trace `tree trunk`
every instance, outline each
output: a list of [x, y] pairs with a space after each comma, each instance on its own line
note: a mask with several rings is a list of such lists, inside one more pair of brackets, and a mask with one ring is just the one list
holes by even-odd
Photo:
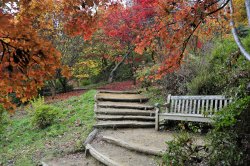
[[249, 28], [250, 26], [250, 0], [245, 0], [246, 11], [247, 13], [248, 23]]
[[50, 84], [50, 89], [52, 97], [53, 99], [56, 94], [56, 84], [54, 80], [52, 80]]
[[136, 85], [136, 81], [135, 72], [136, 71], [134, 62], [135, 62], [134, 56], [132, 54], [131, 59], [131, 63], [130, 64], [132, 77], [133, 83], [133, 85]]
[[109, 76], [108, 82], [111, 83], [113, 82], [114, 74], [116, 71], [121, 65], [129, 55], [131, 53], [131, 49], [129, 49], [129, 51], [125, 54], [123, 58], [112, 70]]
[[[244, 57], [245, 55], [246, 59], [250, 61], [250, 55], [245, 49], [243, 45], [240, 40], [239, 35], [238, 37], [237, 31], [235, 27], [235, 24], [233, 18], [233, 7], [232, 0], [229, 3], [230, 10], [230, 14], [231, 18], [230, 21], [230, 25], [232, 28], [232, 33], [234, 37], [234, 39], [237, 45], [240, 50], [240, 51], [243, 55]], [[245, 0], [248, 1], [250, 0]]]
[[63, 90], [62, 88], [64, 94], [65, 93], [68, 91], [67, 87], [67, 83], [68, 83], [66, 78], [65, 77], [61, 77], [60, 79], [59, 77], [59, 82], [61, 83]]

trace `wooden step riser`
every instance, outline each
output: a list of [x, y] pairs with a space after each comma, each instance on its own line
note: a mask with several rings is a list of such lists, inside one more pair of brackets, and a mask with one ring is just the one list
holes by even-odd
[[140, 107], [134, 106], [130, 105], [132, 106], [127, 106], [113, 105], [98, 105], [98, 107], [103, 108], [110, 108], [125, 109], [131, 109], [146, 110], [152, 110], [155, 108], [151, 107]]
[[99, 111], [98, 110], [94, 113], [104, 115], [137, 115], [150, 116], [154, 116], [155, 114], [155, 112], [148, 112], [150, 111], [141, 112], [137, 111], [139, 112], [128, 112], [114, 111], [105, 112]]
[[119, 102], [134, 102], [139, 103], [137, 102], [142, 103], [144, 103], [148, 101], [150, 99], [125, 99], [119, 98], [115, 99], [114, 97], [114, 99], [108, 98], [97, 98], [98, 101], [104, 101]]
[[99, 120], [105, 120], [103, 121], [111, 120], [115, 121], [128, 120], [134, 120], [143, 121], [147, 121], [151, 122], [149, 121], [154, 122], [155, 120], [155, 118], [149, 118], [151, 117], [147, 118], [143, 118], [131, 117], [120, 117], [114, 118], [116, 117], [112, 118], [114, 117], [111, 118], [105, 117], [95, 117]]
[[87, 155], [89, 154], [95, 158], [95, 159], [108, 166], [121, 166], [121, 164], [116, 162], [116, 161], [113, 160], [99, 152], [93, 147], [89, 144], [86, 145], [86, 150], [85, 154]]
[[99, 93], [105, 93], [118, 94], [140, 94], [140, 92], [136, 91], [117, 91], [103, 90], [99, 90]]
[[145, 124], [141, 125], [135, 124], [116, 124], [104, 125], [100, 125], [96, 124], [95, 126], [94, 124], [94, 127], [99, 128], [114, 128], [112, 129], [119, 128], [154, 128], [155, 126], [154, 124], [150, 125], [152, 124]]

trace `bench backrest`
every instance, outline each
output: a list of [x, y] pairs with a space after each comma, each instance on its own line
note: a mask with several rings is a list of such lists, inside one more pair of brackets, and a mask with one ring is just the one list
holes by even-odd
[[187, 114], [206, 115], [211, 115], [215, 112], [226, 106], [233, 101], [232, 100], [231, 98], [227, 98], [224, 96], [219, 95], [201, 96], [174, 96], [168, 95], [167, 102], [169, 106], [166, 110], [167, 113], [176, 113]]

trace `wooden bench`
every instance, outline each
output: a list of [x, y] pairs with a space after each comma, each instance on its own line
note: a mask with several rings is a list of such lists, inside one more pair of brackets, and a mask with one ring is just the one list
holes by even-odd
[[[219, 95], [205, 96], [176, 96], [168, 95], [166, 104], [161, 105], [157, 104], [155, 105], [156, 109], [155, 118], [155, 129], [158, 130], [159, 128], [160, 123], [165, 120], [179, 120], [184, 121], [205, 122], [211, 122], [211, 116], [216, 112], [220, 110], [227, 105], [232, 102], [232, 98], [227, 98], [224, 96]], [[159, 108], [164, 107], [166, 107], [165, 111], [163, 111]]]

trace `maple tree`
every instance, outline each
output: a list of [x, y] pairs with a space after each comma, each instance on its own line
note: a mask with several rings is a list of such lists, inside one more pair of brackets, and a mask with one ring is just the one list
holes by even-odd
[[0, 5], [0, 58], [0, 101], [4, 106], [6, 108], [11, 110], [15, 107], [11, 102], [11, 98], [9, 94], [13, 93], [24, 102], [32, 98], [43, 85], [45, 80], [52, 79], [57, 69], [61, 67], [60, 62], [60, 54], [49, 41], [43, 38], [39, 33], [46, 29], [51, 28], [53, 24], [52, 20], [47, 18], [46, 12], [54, 10], [53, 1], [49, 0], [45, 2], [20, 0], [22, 1], [7, 0], [3, 0]]

